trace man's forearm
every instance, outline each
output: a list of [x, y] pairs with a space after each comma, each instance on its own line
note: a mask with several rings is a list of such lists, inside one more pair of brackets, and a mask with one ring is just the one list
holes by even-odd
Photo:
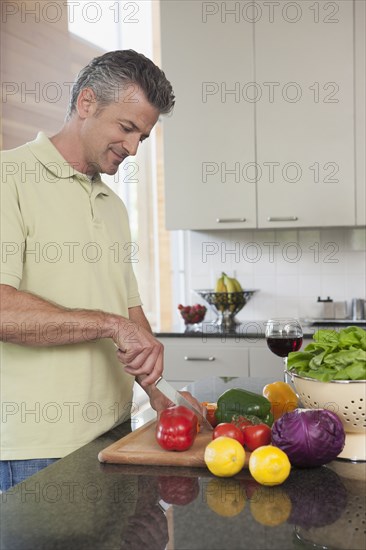
[[[152, 334], [152, 330], [149, 322], [141, 308], [131, 308], [129, 311], [129, 318], [140, 326], [141, 326], [146, 330]], [[147, 386], [143, 386], [142, 382], [147, 377], [144, 375], [140, 376], [136, 376], [136, 381], [145, 391], [148, 395], [150, 399], [154, 397], [155, 394], [160, 394], [159, 390], [157, 390], [154, 384]]]
[[71, 344], [95, 340], [101, 338], [113, 338], [116, 331], [121, 330], [124, 324], [128, 326], [129, 320], [118, 316], [95, 310], [65, 308], [47, 301], [31, 293], [20, 291], [5, 285], [0, 285], [1, 289], [0, 300], [1, 306], [0, 339], [5, 342], [31, 346], [49, 346]]
[[[50, 302], [30, 293], [17, 290], [9, 285], [0, 285], [0, 303], [1, 307], [0, 330], [0, 340], [8, 343], [32, 346], [53, 346], [88, 342], [103, 338], [111, 338], [116, 346], [116, 355], [127, 373], [137, 377], [141, 377], [141, 386], [146, 387], [154, 383], [161, 375], [163, 368], [163, 346], [149, 331], [137, 323], [133, 315], [128, 319], [122, 316], [102, 311], [83, 309], [70, 309]], [[137, 310], [142, 308], [138, 307], [132, 309]]]

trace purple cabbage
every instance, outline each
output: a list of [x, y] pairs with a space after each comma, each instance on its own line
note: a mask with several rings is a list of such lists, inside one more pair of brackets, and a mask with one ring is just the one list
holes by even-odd
[[300, 467], [313, 467], [323, 465], [333, 460], [340, 454], [344, 447], [345, 441], [345, 434], [343, 426], [340, 420], [336, 414], [326, 409], [297, 409], [293, 411], [285, 414], [277, 420], [275, 422], [272, 427], [272, 444], [278, 447], [286, 453], [292, 465]]

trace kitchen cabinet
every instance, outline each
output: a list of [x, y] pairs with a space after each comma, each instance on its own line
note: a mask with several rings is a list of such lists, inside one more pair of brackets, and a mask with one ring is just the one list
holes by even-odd
[[355, 145], [356, 189], [356, 225], [366, 225], [366, 161], [365, 157], [366, 143], [366, 73], [365, 69], [366, 63], [366, 3], [362, 1], [356, 1], [355, 4]]
[[[279, 380], [283, 380], [283, 359], [271, 353], [268, 349], [264, 338], [242, 338], [238, 339], [226, 337], [209, 338], [202, 335], [202, 337], [157, 337], [164, 344], [164, 376], [175, 388], [180, 389], [189, 383], [212, 376], [217, 377], [273, 377]], [[307, 345], [312, 339], [304, 340], [303, 346]]]
[[[166, 223], [168, 229], [195, 229], [336, 226], [352, 226], [356, 223], [364, 223], [365, 207], [358, 203], [365, 195], [362, 173], [363, 152], [358, 144], [357, 195], [355, 189], [355, 133], [364, 138], [365, 117], [362, 90], [355, 93], [355, 80], [364, 84], [363, 50], [365, 27], [363, 3], [346, 0], [325, 3], [312, 1], [275, 3], [258, 0], [254, 3], [161, 2], [162, 65], [175, 90], [177, 102], [173, 115], [164, 120]], [[360, 120], [355, 121], [355, 100]], [[354, 27], [354, 9], [359, 13]]]
[[179, 338], [158, 338], [164, 345], [164, 377], [175, 387], [179, 389], [186, 385], [199, 379], [214, 376], [238, 377], [236, 376], [249, 377], [249, 352], [248, 348], [244, 347], [239, 348], [229, 341], [224, 342], [217, 339], [202, 339], [185, 337]]
[[[240, 227], [251, 228], [256, 227], [255, 146], [254, 139], [254, 102], [241, 101], [241, 88], [244, 82], [252, 83], [254, 79], [253, 56], [253, 24], [246, 24], [244, 33], [241, 25], [223, 25], [220, 19], [210, 17], [206, 11], [208, 3], [183, 1], [161, 2], [161, 31], [163, 68], [172, 83], [176, 97], [176, 105], [172, 116], [164, 117], [164, 154], [166, 205], [166, 225], [168, 229], [214, 229]], [[244, 169], [247, 175], [245, 180], [240, 176]], [[248, 94], [253, 90], [248, 86]]]
[[256, 41], [255, 58], [257, 83], [264, 92], [256, 107], [256, 130], [258, 173], [258, 227], [337, 226], [350, 226], [355, 224], [354, 118], [354, 99], [353, 2], [347, 1], [320, 3], [305, 0], [281, 10], [274, 11], [273, 20], [262, 17], [256, 25]]

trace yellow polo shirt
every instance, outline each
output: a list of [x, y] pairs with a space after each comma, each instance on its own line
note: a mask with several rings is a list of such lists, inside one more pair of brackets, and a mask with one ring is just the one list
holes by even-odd
[[[36, 140], [2, 154], [1, 199], [1, 283], [32, 293], [65, 307], [102, 310], [128, 317], [128, 308], [142, 304], [133, 270], [133, 262], [138, 261], [137, 246], [131, 240], [126, 208], [118, 196], [97, 177], [95, 181], [73, 169], [43, 133], [39, 133]], [[33, 324], [35, 342], [41, 333], [51, 343], [49, 347], [34, 347], [1, 343], [1, 460], [61, 457], [89, 442], [115, 425], [129, 418], [134, 378], [126, 373], [116, 357], [114, 342], [109, 339], [98, 339], [89, 343], [73, 344], [70, 325], [70, 345], [52, 346], [57, 326], [50, 318], [49, 324], [41, 329], [35, 320]], [[90, 326], [90, 331], [96, 331], [98, 327]], [[5, 330], [12, 331], [11, 323]]]

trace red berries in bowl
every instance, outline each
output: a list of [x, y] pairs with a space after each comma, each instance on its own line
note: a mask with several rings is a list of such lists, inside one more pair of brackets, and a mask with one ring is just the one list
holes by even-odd
[[183, 306], [182, 304], [178, 304], [178, 309], [186, 325], [189, 324], [193, 324], [202, 322], [205, 316], [207, 309], [205, 306], [198, 304], [191, 306]]

